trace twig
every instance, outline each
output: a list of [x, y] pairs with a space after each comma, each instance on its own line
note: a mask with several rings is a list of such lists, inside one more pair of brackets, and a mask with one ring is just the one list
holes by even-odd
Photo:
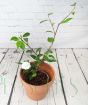
[[35, 51], [34, 51], [32, 47], [31, 49], [31, 46], [22, 39], [20, 35], [21, 42], [22, 41], [29, 47], [31, 51], [35, 53], [37, 55]]

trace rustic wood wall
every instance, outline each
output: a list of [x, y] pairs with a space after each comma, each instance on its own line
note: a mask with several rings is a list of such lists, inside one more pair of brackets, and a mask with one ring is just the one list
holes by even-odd
[[[15, 47], [13, 43], [9, 41], [11, 35], [19, 34], [23, 33], [27, 31], [31, 33], [30, 40], [32, 47], [36, 47], [41, 46], [46, 47], [47, 45], [47, 41], [46, 43], [47, 36], [51, 36], [53, 35], [46, 34], [45, 31], [50, 27], [47, 23], [45, 24], [40, 25], [39, 22], [47, 17], [47, 15], [49, 12], [53, 12], [54, 13], [52, 17], [55, 21], [56, 22], [61, 20], [71, 9], [70, 4], [74, 3], [76, 1], [74, 0], [0, 0], [0, 47]], [[60, 27], [56, 40], [56, 42], [54, 45], [55, 48], [70, 48], [68, 47], [77, 48], [88, 47], [88, 0], [76, 0], [77, 4], [76, 13], [74, 19], [70, 22]]]

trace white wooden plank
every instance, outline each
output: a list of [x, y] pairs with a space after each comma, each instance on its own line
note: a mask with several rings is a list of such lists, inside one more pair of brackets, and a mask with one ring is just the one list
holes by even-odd
[[[58, 20], [59, 21], [62, 20], [63, 17], [66, 16], [71, 9], [70, 5], [75, 1], [73, 0], [61, 0], [60, 2], [57, 0], [36, 0], [26, 0], [26, 2], [23, 0], [17, 0], [13, 1], [9, 0], [0, 0], [0, 15], [1, 13], [0, 20], [0, 39], [4, 39], [0, 41], [0, 47], [4, 48], [7, 47], [15, 47], [10, 40], [8, 40], [10, 37], [10, 35], [27, 32], [28, 32], [29, 30], [32, 35], [31, 41], [34, 48], [36, 48], [41, 45], [42, 47], [45, 45], [47, 46], [46, 40], [44, 40], [46, 35], [42, 32], [44, 32], [49, 28], [47, 23], [42, 25], [38, 25], [38, 23], [42, 20], [48, 18], [46, 17], [48, 13], [52, 12], [54, 13], [52, 17], [53, 21], [54, 19], [56, 24]], [[57, 37], [58, 43], [53, 47], [58, 48], [71, 48], [76, 47], [74, 48], [84, 47], [88, 45], [88, 34], [87, 36], [88, 30], [88, 0], [76, 0], [77, 4], [76, 11], [76, 13], [73, 20], [66, 25], [65, 25], [66, 27], [70, 24], [70, 28], [66, 29], [68, 28], [63, 28], [63, 26], [62, 25], [62, 30], [57, 34], [59, 34]], [[65, 38], [61, 37], [61, 43], [59, 43], [59, 36], [65, 36], [63, 37]], [[38, 41], [36, 41], [36, 36], [38, 39]], [[21, 3], [20, 7], [19, 4], [19, 3]], [[34, 28], [35, 26], [35, 30], [34, 32]], [[40, 34], [40, 30], [42, 31]], [[68, 40], [66, 39], [69, 38]], [[44, 42], [43, 44], [41, 43]], [[79, 40], [80, 38], [80, 42]], [[63, 45], [64, 43], [64, 47]], [[71, 27], [72, 26], [74, 27]]]
[[[55, 63], [48, 63], [51, 64], [51, 67], [52, 65], [55, 71], [55, 80], [52, 87], [51, 87], [49, 92], [47, 96], [48, 97], [44, 97], [46, 98], [40, 101], [38, 101], [38, 105], [59, 105], [57, 104], [65, 105], [65, 103], [63, 95], [61, 86], [60, 81], [59, 75], [57, 62], [53, 62]], [[55, 51], [54, 49], [53, 52], [56, 57]], [[45, 52], [45, 50], [42, 51]]]
[[86, 49], [73, 49], [74, 52], [78, 62], [87, 80], [88, 83], [88, 50]]
[[6, 53], [8, 49], [0, 49], [0, 62]]
[[[28, 97], [26, 94], [26, 93], [23, 87], [19, 77], [20, 67], [19, 68], [18, 74], [14, 88], [14, 90], [12, 96], [11, 102], [10, 105], [37, 105], [37, 101], [34, 101], [29, 98]], [[29, 57], [28, 56], [30, 55], [27, 55], [27, 57], [25, 52], [24, 54], [21, 61], [29, 60], [31, 61], [33, 60]]]
[[88, 105], [88, 86], [84, 78], [82, 73], [76, 60], [75, 59], [75, 58], [71, 49], [58, 49], [57, 52], [59, 64], [61, 72], [61, 73], [64, 77], [63, 79], [63, 83], [65, 91], [66, 97], [68, 104], [69, 105]]
[[[62, 105], [65, 105], [65, 103], [62, 91], [61, 92], [61, 87], [60, 82], [58, 70], [57, 63], [52, 63], [52, 65], [55, 69], [56, 76], [56, 80], [52, 87], [51, 88], [47, 96], [42, 100], [37, 102], [30, 99], [26, 96], [26, 93], [25, 93], [23, 88], [20, 82], [19, 77], [19, 73], [18, 75], [18, 79], [17, 77], [16, 83], [14, 89], [16, 91], [14, 91], [12, 96], [11, 105], [16, 105], [14, 104], [21, 105], [30, 105], [28, 104], [33, 105], [37, 105], [35, 104], [42, 105], [58, 105], [58, 103]], [[27, 56], [24, 55], [22, 61], [30, 59], [29, 60], [31, 61], [32, 59], [27, 57]], [[44, 49], [43, 51], [45, 51]]]
[[18, 66], [19, 65], [15, 62], [18, 62], [20, 60], [22, 53], [17, 52], [16, 49], [9, 49], [9, 50], [6, 55], [4, 59], [0, 65], [0, 75], [1, 79], [0, 84], [0, 105], [7, 105], [11, 90], [13, 84], [14, 78], [15, 77]]

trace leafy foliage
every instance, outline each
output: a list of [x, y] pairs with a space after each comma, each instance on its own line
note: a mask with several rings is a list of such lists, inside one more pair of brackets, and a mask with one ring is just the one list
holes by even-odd
[[23, 35], [23, 37], [27, 37], [31, 34], [27, 32]]
[[53, 31], [49, 30], [45, 32], [53, 33]]
[[20, 48], [24, 50], [25, 48], [25, 44], [21, 41], [17, 41], [16, 44], [17, 48]]
[[76, 6], [76, 2], [71, 5], [72, 6]]
[[44, 60], [50, 62], [55, 62], [56, 60], [54, 56], [53, 57], [53, 52], [50, 50], [46, 52], [44, 56]]
[[42, 23], [49, 22], [51, 27], [50, 29], [45, 32], [50, 33], [54, 34], [53, 35], [53, 37], [51, 37], [51, 36], [47, 38], [47, 40], [50, 44], [49, 48], [47, 49], [45, 53], [42, 54], [41, 52], [42, 48], [38, 48], [35, 50], [32, 48], [31, 47], [29, 43], [28, 42], [28, 37], [31, 35], [29, 34], [31, 33], [27, 32], [22, 35], [18, 36], [12, 36], [11, 39], [13, 41], [15, 41], [17, 48], [19, 48], [23, 50], [25, 50], [26, 45], [27, 46], [30, 48], [27, 50], [26, 51], [27, 54], [28, 52], [33, 59], [34, 61], [35, 62], [31, 64], [31, 69], [30, 67], [31, 71], [31, 74], [29, 76], [30, 81], [32, 78], [37, 76], [37, 72], [35, 71], [39, 68], [38, 67], [41, 63], [42, 62], [46, 61], [49, 62], [55, 62], [56, 60], [51, 49], [53, 44], [55, 40], [55, 38], [57, 34], [59, 26], [65, 23], [71, 22], [70, 21], [74, 18], [69, 16], [71, 15], [72, 17], [75, 13], [75, 9], [76, 3], [73, 4], [70, 6], [73, 6], [73, 8], [69, 14], [63, 19], [61, 20], [63, 21], [58, 22], [57, 26], [53, 25], [56, 23], [51, 19], [51, 15], [53, 15], [53, 13], [49, 13], [47, 17], [48, 18], [41, 21], [40, 20], [40, 24]]
[[49, 20], [43, 20], [41, 21], [39, 22], [41, 23], [43, 23]]
[[[23, 36], [20, 36], [20, 37], [19, 36], [13, 36], [11, 38], [11, 40], [16, 42], [16, 47], [21, 49], [24, 50], [25, 48], [26, 43], [28, 43], [28, 37], [31, 34], [27, 32], [23, 34]], [[27, 42], [25, 43], [25, 42]]]
[[54, 38], [52, 37], [48, 37], [48, 42], [52, 43], [53, 41], [54, 43]]
[[66, 23], [70, 21], [71, 20], [73, 19], [71, 18], [67, 18], [65, 19], [60, 23]]
[[40, 54], [42, 48], [37, 48], [36, 51], [36, 53]]
[[48, 16], [52, 15], [54, 13], [48, 13]]
[[10, 40], [17, 41], [19, 40], [18, 37], [14, 36], [10, 38], [12, 39]]

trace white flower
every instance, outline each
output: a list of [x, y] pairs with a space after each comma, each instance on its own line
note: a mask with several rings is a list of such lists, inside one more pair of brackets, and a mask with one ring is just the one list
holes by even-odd
[[23, 62], [21, 66], [22, 69], [27, 70], [31, 67], [30, 63], [28, 62]]

